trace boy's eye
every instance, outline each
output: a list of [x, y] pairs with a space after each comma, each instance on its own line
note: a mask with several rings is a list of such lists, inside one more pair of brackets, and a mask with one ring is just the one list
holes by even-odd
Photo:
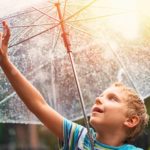
[[108, 98], [109, 100], [118, 101], [118, 98], [114, 95], [109, 95]]

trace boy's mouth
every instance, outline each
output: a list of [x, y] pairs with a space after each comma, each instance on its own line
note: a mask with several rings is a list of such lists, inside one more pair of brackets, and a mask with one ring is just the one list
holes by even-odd
[[104, 113], [103, 112], [103, 110], [98, 107], [94, 107], [92, 110], [92, 112]]

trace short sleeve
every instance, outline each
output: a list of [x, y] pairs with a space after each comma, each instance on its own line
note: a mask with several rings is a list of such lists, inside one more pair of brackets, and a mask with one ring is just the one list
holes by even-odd
[[72, 150], [77, 148], [78, 146], [78, 142], [80, 138], [83, 131], [84, 131], [85, 127], [82, 126], [72, 122], [73, 121], [70, 121], [66, 119], [64, 119], [63, 127], [63, 131], [64, 141], [63, 150]]

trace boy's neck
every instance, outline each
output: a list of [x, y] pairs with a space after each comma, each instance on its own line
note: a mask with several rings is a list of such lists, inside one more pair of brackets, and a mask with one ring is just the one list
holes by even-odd
[[109, 134], [111, 133], [107, 134], [107, 133], [102, 134], [98, 134], [97, 132], [96, 137], [97, 141], [98, 141], [104, 144], [111, 146], [116, 146], [114, 147], [120, 146], [124, 144], [124, 140], [126, 138], [122, 135], [120, 134], [122, 133], [117, 133]]

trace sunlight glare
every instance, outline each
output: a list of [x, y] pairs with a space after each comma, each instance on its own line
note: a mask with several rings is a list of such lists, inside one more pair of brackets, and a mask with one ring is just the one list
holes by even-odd
[[121, 11], [126, 13], [124, 13], [124, 14], [112, 17], [110, 20], [112, 28], [121, 33], [122, 33], [122, 35], [128, 39], [134, 39], [138, 37], [139, 35], [139, 21], [137, 13], [137, 0], [112, 0], [111, 7], [113, 7], [117, 9], [121, 12]]
[[139, 15], [144, 16], [150, 16], [150, 7], [149, 9], [150, 4], [150, 0], [138, 0], [138, 11]]

